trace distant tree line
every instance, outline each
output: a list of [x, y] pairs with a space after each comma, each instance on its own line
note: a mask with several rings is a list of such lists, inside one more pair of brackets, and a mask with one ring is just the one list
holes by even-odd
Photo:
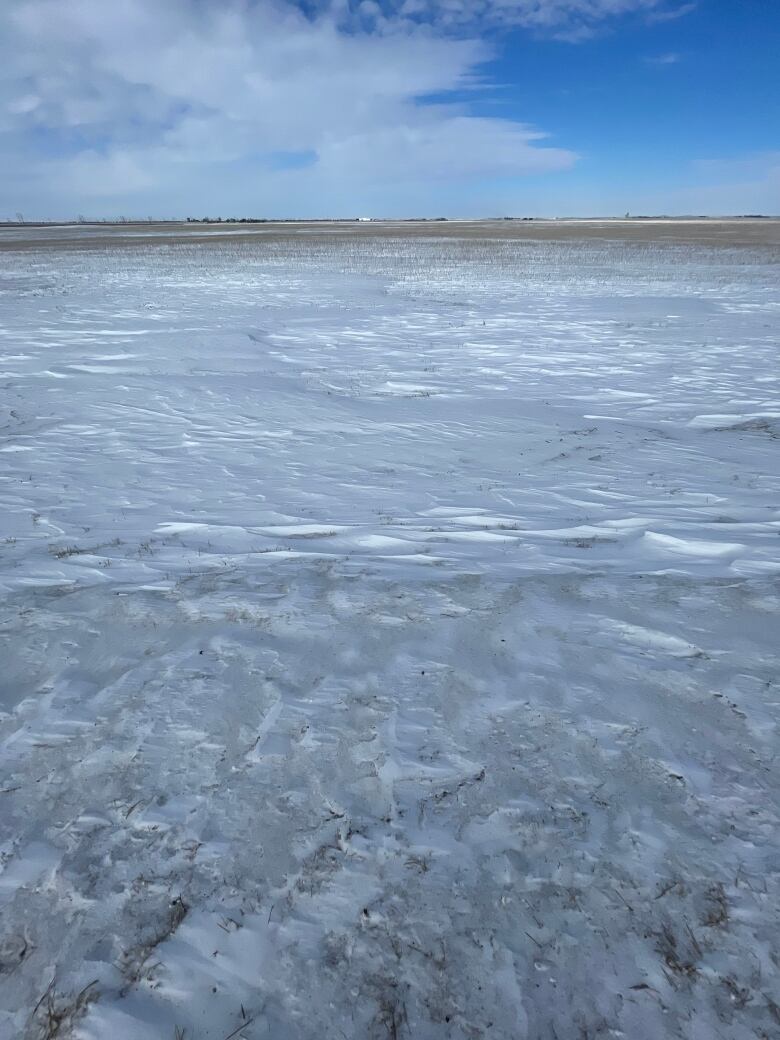
[[239, 218], [233, 217], [225, 218], [221, 217], [204, 217], [200, 218], [186, 217], [186, 223], [264, 223], [268, 222], [268, 218], [244, 217]]

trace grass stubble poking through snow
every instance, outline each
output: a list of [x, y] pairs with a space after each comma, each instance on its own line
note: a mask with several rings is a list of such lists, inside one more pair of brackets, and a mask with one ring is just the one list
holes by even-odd
[[777, 724], [779, 543], [778, 246], [772, 228], [754, 246], [710, 245], [687, 239], [545, 241], [482, 237], [305, 235], [203, 243], [52, 243], [0, 252], [0, 467], [2, 474], [0, 741], [0, 1036], [25, 1040], [443, 1038], [771, 1038], [780, 1031]]

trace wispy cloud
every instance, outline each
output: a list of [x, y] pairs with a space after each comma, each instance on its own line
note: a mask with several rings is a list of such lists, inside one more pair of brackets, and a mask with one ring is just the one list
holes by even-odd
[[655, 66], [663, 67], [678, 64], [682, 61], [682, 57], [679, 53], [673, 52], [668, 52], [659, 55], [649, 56], [645, 59], [646, 63]]
[[[397, 0], [379, 10], [378, 5], [362, 3], [357, 6], [360, 11], [377, 9], [377, 14], [385, 23], [397, 18], [429, 23], [451, 29], [475, 26], [488, 26], [508, 28], [523, 28], [537, 33], [572, 42], [579, 42], [592, 36], [611, 21], [631, 15], [641, 15], [648, 19], [669, 20], [679, 17], [695, 6], [691, 3], [679, 8], [671, 7], [668, 0]], [[352, 11], [352, 5], [347, 4], [343, 9]]]
[[[697, 174], [704, 179], [719, 181], [738, 180], [742, 178], [771, 179], [780, 187], [780, 151], [775, 150], [728, 158], [699, 159], [692, 164]], [[780, 191], [775, 203], [780, 204]]]
[[650, 11], [647, 16], [647, 21], [652, 24], [673, 21], [683, 17], [693, 12], [699, 5], [694, 2], [685, 3], [678, 7], [674, 8], [659, 7], [658, 9]]
[[737, 215], [749, 213], [780, 216], [780, 150], [753, 154], [696, 160], [680, 171], [678, 186], [659, 191], [644, 193], [639, 202], [646, 212], [703, 213], [714, 215]]

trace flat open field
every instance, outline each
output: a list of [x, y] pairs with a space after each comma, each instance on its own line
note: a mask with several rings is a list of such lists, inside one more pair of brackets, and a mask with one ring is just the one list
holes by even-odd
[[503, 220], [394, 221], [270, 222], [250, 224], [225, 222], [208, 224], [172, 222], [33, 226], [29, 225], [0, 225], [0, 249], [42, 249], [49, 245], [67, 249], [116, 245], [145, 247], [154, 244], [218, 244], [228, 235], [235, 245], [290, 242], [299, 236], [316, 241], [350, 241], [423, 238], [443, 241], [457, 239], [488, 245], [494, 240], [526, 242], [596, 242], [604, 240], [639, 244], [672, 243], [680, 245], [780, 247], [780, 218], [698, 219], [677, 220], [655, 218], [638, 220], [524, 219]]
[[27, 1040], [374, 1040], [580, 1040], [599, 1037], [752, 1040], [777, 1036], [780, 1020], [780, 765], [778, 761], [780, 576], [780, 225], [777, 221], [624, 222], [501, 222], [402, 224], [2, 227], [0, 239], [0, 1037]]

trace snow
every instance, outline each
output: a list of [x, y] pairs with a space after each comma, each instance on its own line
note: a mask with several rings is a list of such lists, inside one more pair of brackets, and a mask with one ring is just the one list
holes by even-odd
[[132, 244], [68, 245], [71, 228], [0, 256], [1, 661], [0, 684], [0, 1037], [89, 1040], [389, 1038], [756, 1038], [778, 1030], [779, 779], [777, 758], [780, 523], [777, 248], [636, 242], [344, 237]]

